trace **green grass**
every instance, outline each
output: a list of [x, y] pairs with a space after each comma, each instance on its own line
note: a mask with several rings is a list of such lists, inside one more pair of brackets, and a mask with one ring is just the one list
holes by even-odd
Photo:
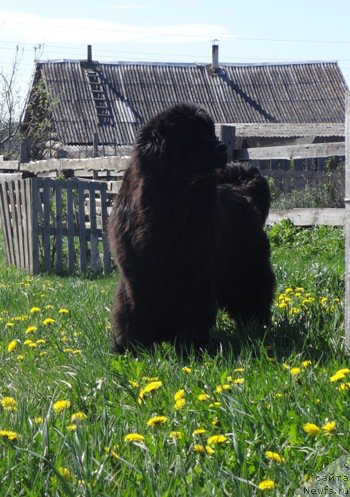
[[[329, 380], [340, 369], [350, 364], [342, 350], [344, 275], [342, 230], [329, 228], [301, 230], [286, 222], [269, 230], [273, 262], [278, 282], [273, 324], [262, 339], [238, 343], [238, 332], [222, 312], [219, 316], [211, 353], [178, 357], [171, 346], [162, 343], [151, 352], [141, 351], [136, 355], [113, 356], [109, 351], [109, 310], [116, 283], [116, 275], [95, 280], [52, 276], [29, 277], [16, 269], [7, 267], [1, 253], [0, 284], [0, 431], [0, 450], [0, 479], [1, 497], [112, 496], [135, 497], [292, 495], [306, 475], [313, 475], [350, 450], [349, 427], [350, 392], [346, 373], [336, 381]], [[261, 491], [257, 485], [264, 480], [274, 480], [275, 490]], [[314, 437], [303, 430], [308, 421], [321, 428]], [[134, 433], [144, 436], [140, 442], [125, 441], [125, 436]], [[277, 463], [266, 455], [267, 450], [279, 454], [283, 460]], [[336, 421], [336, 429], [329, 433], [322, 428], [329, 421]], [[160, 424], [148, 426], [147, 422], [154, 416], [162, 416]], [[71, 416], [83, 412], [87, 419], [73, 421]], [[62, 410], [58, 413], [56, 401], [63, 401]], [[250, 335], [261, 334], [261, 330], [249, 329]]]

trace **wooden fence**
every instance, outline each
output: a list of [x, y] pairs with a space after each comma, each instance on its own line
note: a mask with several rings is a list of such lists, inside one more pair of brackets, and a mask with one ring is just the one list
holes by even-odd
[[5, 252], [8, 263], [34, 274], [44, 271], [53, 271], [59, 274], [90, 271], [94, 273], [111, 272], [111, 260], [106, 231], [108, 199], [106, 182], [86, 181], [73, 179], [65, 180], [55, 180], [48, 178], [29, 178], [0, 182], [0, 204], [1, 222], [5, 245]]

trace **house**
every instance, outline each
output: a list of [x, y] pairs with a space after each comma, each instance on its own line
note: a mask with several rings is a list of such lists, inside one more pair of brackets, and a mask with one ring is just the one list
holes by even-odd
[[216, 123], [235, 125], [236, 131], [236, 146], [243, 147], [255, 145], [344, 140], [345, 100], [346, 83], [337, 62], [315, 62], [271, 64], [229, 64], [219, 63], [218, 45], [213, 45], [211, 63], [162, 63], [132, 62], [100, 63], [93, 60], [90, 45], [87, 60], [68, 60], [37, 62], [22, 131], [25, 138], [22, 147], [22, 161], [48, 157], [84, 157], [125, 154], [132, 144], [140, 127], [153, 116], [170, 105], [181, 102], [193, 102], [207, 109]]

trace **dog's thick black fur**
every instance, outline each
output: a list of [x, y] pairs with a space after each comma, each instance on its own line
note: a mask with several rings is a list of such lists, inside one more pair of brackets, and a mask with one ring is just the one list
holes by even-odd
[[[226, 167], [225, 147], [216, 139], [213, 121], [204, 110], [192, 105], [180, 104], [165, 111], [151, 120], [140, 132], [109, 222], [109, 237], [111, 248], [120, 273], [120, 277], [112, 313], [112, 329], [113, 349], [119, 353], [131, 345], [141, 344], [147, 346], [164, 340], [187, 346], [191, 344], [197, 347], [207, 345], [210, 328], [214, 325], [218, 306], [227, 309], [233, 319], [245, 321], [257, 319], [264, 323], [269, 322], [274, 280], [270, 264], [269, 247], [263, 228], [269, 205], [269, 191], [266, 183], [256, 170], [242, 169], [240, 174], [231, 166]], [[261, 182], [262, 187], [248, 188]], [[254, 188], [260, 193], [253, 193]]]

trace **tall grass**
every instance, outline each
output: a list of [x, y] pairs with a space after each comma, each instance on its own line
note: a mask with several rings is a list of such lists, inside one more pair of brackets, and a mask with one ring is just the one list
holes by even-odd
[[[349, 451], [349, 399], [348, 360], [342, 349], [343, 321], [343, 235], [341, 229], [321, 228], [301, 230], [287, 223], [269, 229], [274, 265], [278, 281], [273, 325], [267, 330], [245, 330], [253, 339], [242, 341], [238, 331], [223, 312], [219, 315], [210, 350], [201, 354], [177, 355], [171, 346], [162, 344], [148, 352], [140, 350], [135, 355], [113, 356], [109, 350], [109, 310], [116, 282], [116, 275], [95, 280], [49, 276], [30, 277], [5, 265], [2, 254], [0, 272], [0, 412], [0, 496], [100, 496], [147, 497], [291, 495], [304, 480]], [[314, 423], [318, 429], [308, 433], [306, 423]]]

